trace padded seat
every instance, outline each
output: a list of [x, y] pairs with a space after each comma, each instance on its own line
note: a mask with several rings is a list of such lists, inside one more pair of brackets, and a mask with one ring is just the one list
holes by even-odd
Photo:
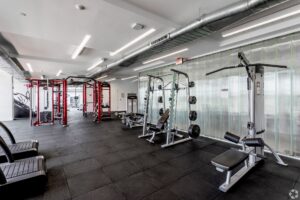
[[228, 171], [233, 169], [239, 165], [243, 162], [248, 158], [248, 154], [243, 152], [238, 151], [233, 149], [230, 149], [214, 158], [211, 162], [214, 165], [218, 168], [219, 168], [225, 171]]
[[[38, 154], [38, 148], [39, 144], [37, 140], [30, 140], [32, 141], [16, 142], [18, 143], [8, 145], [9, 149], [11, 152], [15, 160], [31, 157], [39, 155]], [[0, 150], [0, 163], [7, 162], [7, 159], [3, 150], [1, 148]]]

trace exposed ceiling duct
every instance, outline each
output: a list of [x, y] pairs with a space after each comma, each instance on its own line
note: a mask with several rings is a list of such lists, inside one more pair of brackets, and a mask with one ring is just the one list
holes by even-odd
[[0, 45], [1, 43], [0, 50], [0, 65], [2, 70], [12, 75], [17, 79], [25, 79], [30, 77], [30, 73], [24, 70], [24, 69], [17, 59], [15, 58], [10, 57], [9, 54], [12, 52], [16, 54], [18, 54], [17, 50], [16, 50], [12, 44], [3, 37], [1, 33], [0, 34]]
[[234, 22], [262, 9], [266, 8], [277, 3], [280, 3], [284, 0], [245, 0], [230, 5], [223, 8], [215, 11], [211, 13], [204, 15], [197, 20], [173, 32], [167, 34], [163, 36], [136, 50], [120, 59], [115, 62], [109, 64], [100, 72], [94, 75], [93, 77], [98, 77], [102, 73], [118, 66], [123, 66], [127, 67], [138, 61], [146, 58], [156, 54], [170, 49], [180, 45], [198, 38], [206, 36], [217, 30], [226, 26]]

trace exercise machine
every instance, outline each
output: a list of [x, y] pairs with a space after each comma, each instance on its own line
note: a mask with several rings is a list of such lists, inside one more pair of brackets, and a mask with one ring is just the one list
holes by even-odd
[[[102, 104], [102, 95], [101, 82], [98, 81], [92, 78], [73, 76], [69, 77], [67, 77], [71, 79], [71, 83], [74, 84], [78, 85], [82, 85], [83, 89], [83, 93], [82, 95], [83, 99], [83, 103], [82, 107], [83, 115], [84, 117], [88, 117], [91, 116], [94, 122], [100, 123], [101, 119], [101, 115], [102, 111], [101, 106], [97, 106]], [[76, 81], [76, 79], [83, 80], [85, 81]]]
[[[171, 89], [171, 95], [169, 99], [170, 103], [170, 115], [168, 119], [167, 125], [166, 136], [166, 140], [165, 144], [161, 145], [162, 148], [164, 148], [192, 140], [193, 138], [197, 138], [200, 134], [200, 129], [199, 125], [191, 123], [197, 119], [197, 112], [191, 110], [191, 105], [196, 103], [197, 98], [194, 96], [190, 96], [190, 87], [194, 87], [195, 83], [192, 81], [190, 81], [188, 74], [174, 69], [170, 69], [173, 73], [173, 77]], [[187, 129], [188, 134], [186, 137], [178, 132], [177, 127], [177, 123], [176, 119], [177, 113], [177, 107], [178, 93], [180, 89], [185, 89], [186, 91], [186, 101], [188, 109], [187, 111], [189, 115], [188, 124], [188, 131]], [[182, 76], [185, 81], [182, 83], [180, 79]], [[180, 85], [183, 85], [183, 88], [180, 88]]]
[[61, 79], [50, 79], [45, 80], [37, 79], [31, 79], [29, 84], [27, 85], [30, 90], [30, 126], [53, 125], [57, 121], [64, 126], [67, 126], [67, 80], [65, 79], [59, 80]]
[[45, 186], [47, 180], [45, 160], [43, 156], [37, 156], [23, 159], [19, 160], [15, 160], [14, 156], [5, 142], [0, 135], [0, 146], [5, 155], [8, 161], [0, 164], [0, 196], [2, 197], [16, 195], [21, 191], [32, 191]]
[[139, 127], [143, 126], [144, 115], [139, 113], [137, 113], [138, 109], [138, 99], [136, 94], [134, 93], [128, 93], [127, 96], [127, 107], [126, 112], [122, 113], [122, 123], [128, 127], [130, 128]]
[[[228, 132], [225, 134], [224, 138], [234, 143], [242, 145], [242, 150], [237, 150], [231, 149], [219, 155], [210, 161], [215, 166], [217, 171], [226, 172], [226, 181], [219, 188], [221, 191], [226, 192], [248, 173], [252, 169], [260, 162], [264, 159], [264, 151], [265, 147], [269, 149], [276, 159], [277, 163], [283, 166], [288, 166], [271, 147], [265, 143], [263, 139], [258, 136], [265, 132], [264, 125], [264, 67], [281, 68], [287, 68], [286, 66], [269, 64], [259, 63], [251, 64], [246, 57], [243, 52], [239, 52], [238, 57], [240, 61], [240, 65], [234, 66], [226, 67], [207, 73], [207, 76], [224, 70], [240, 68], [245, 68], [247, 75], [247, 83], [249, 110], [249, 121], [247, 125], [248, 135], [242, 139], [238, 136]], [[240, 165], [244, 166], [239, 169]]]
[[[160, 108], [159, 112], [161, 116], [163, 114], [166, 108], [165, 105], [165, 92], [163, 89], [159, 90], [155, 90], [154, 85], [155, 87], [155, 81], [158, 81], [162, 84], [158, 86], [163, 88], [165, 87], [164, 80], [162, 77], [155, 76], [151, 75], [147, 75], [148, 77], [147, 87], [145, 96], [144, 101], [145, 99], [144, 108], [144, 112], [143, 127], [142, 134], [137, 137], [139, 138], [143, 138], [153, 136], [154, 132], [149, 129], [151, 125], [151, 121], [153, 116], [153, 104], [154, 92], [157, 91], [161, 91], [162, 95], [163, 96], [159, 96], [158, 101], [158, 103], [163, 104], [163, 108]], [[148, 119], [150, 119], [150, 121], [148, 124]], [[150, 106], [150, 110], [149, 108]]]
[[127, 96], [127, 100], [126, 113], [137, 113], [138, 109], [138, 98], [136, 94], [134, 93], [128, 93]]
[[[38, 150], [39, 142], [36, 140], [24, 141], [20, 142], [16, 142], [16, 141], [13, 135], [7, 126], [2, 122], [0, 122], [0, 126], [4, 131], [7, 135], [11, 143], [10, 145], [7, 145], [12, 154], [15, 160], [16, 159], [21, 159], [29, 157], [37, 156], [38, 154]], [[5, 152], [0, 150], [0, 163], [7, 162], [7, 158], [6, 157]]]
[[107, 82], [102, 82], [100, 90], [102, 90], [101, 93], [101, 104], [98, 105], [101, 105], [101, 110], [102, 108], [101, 115], [101, 120], [108, 120], [112, 119], [111, 112], [111, 85]]
[[167, 121], [169, 117], [169, 109], [166, 109], [164, 113], [161, 116], [156, 125], [150, 125], [149, 130], [150, 131], [152, 132], [152, 137], [149, 139], [146, 140], [150, 142], [150, 143], [154, 143], [154, 140], [157, 134], [165, 133], [166, 130], [165, 130], [167, 123]]

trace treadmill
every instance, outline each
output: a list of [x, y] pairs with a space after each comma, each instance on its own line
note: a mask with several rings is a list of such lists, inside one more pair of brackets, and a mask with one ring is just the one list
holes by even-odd
[[23, 195], [23, 193], [34, 193], [45, 187], [47, 181], [45, 160], [43, 156], [37, 156], [23, 159], [19, 160], [14, 160], [13, 154], [11, 152], [9, 148], [6, 144], [2, 137], [0, 135], [0, 146], [4, 153], [8, 161], [8, 162], [0, 164], [0, 197], [7, 197], [14, 198], [11, 196]]
[[[11, 144], [9, 145], [7, 145], [10, 151], [13, 156], [13, 158], [17, 160], [20, 159], [37, 156], [38, 154], [38, 150], [39, 142], [36, 140], [24, 141], [20, 142], [16, 142], [16, 141], [13, 135], [6, 125], [2, 122], [0, 122], [0, 127], [5, 131], [9, 138], [11, 142]], [[0, 150], [0, 163], [6, 162], [8, 161], [5, 153], [1, 148]]]

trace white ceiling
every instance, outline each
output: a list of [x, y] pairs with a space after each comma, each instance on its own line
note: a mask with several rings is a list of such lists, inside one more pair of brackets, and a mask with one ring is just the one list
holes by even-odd
[[[225, 6], [239, 0], [216, 0], [212, 1], [200, 0], [190, 0], [188, 1], [176, 0], [93, 0], [6, 0], [1, 0], [0, 15], [0, 31], [7, 40], [12, 43], [19, 53], [19, 62], [27, 69], [26, 63], [29, 62], [34, 70], [33, 76], [36, 77], [43, 75], [53, 78], [60, 68], [63, 72], [63, 76], [88, 74], [86, 69], [100, 58], [108, 58], [105, 64], [112, 62], [120, 58], [136, 48], [173, 30], [193, 20], [203, 14]], [[116, 56], [110, 57], [109, 52], [114, 51], [151, 28], [158, 30], [155, 33]], [[86, 34], [91, 34], [91, 38], [82, 54], [75, 60], [71, 60], [71, 54]], [[131, 29], [130, 25], [136, 22], [141, 23], [146, 25], [145, 30], [136, 31]], [[74, 4], [82, 4], [86, 6], [86, 10], [80, 11], [76, 10]], [[26, 16], [20, 15], [26, 12]]]
[[[0, 0], [0, 31], [7, 40], [12, 43], [19, 53], [18, 58], [21, 64], [27, 69], [26, 63], [30, 62], [34, 70], [33, 77], [39, 77], [43, 74], [53, 79], [60, 68], [63, 72], [61, 77], [72, 75], [88, 75], [86, 69], [101, 58], [108, 58], [104, 65], [115, 61], [137, 48], [161, 36], [194, 20], [204, 13], [208, 13], [239, 0], [215, 0], [211, 1], [201, 0], [119, 0]], [[300, 19], [299, 15], [292, 18], [272, 24], [240, 34], [234, 37], [224, 38], [217, 32], [208, 37], [189, 43], [177, 48], [180, 49], [188, 47], [190, 51], [164, 59], [165, 63], [173, 62], [177, 56], [192, 57], [231, 48], [240, 44], [245, 44], [280, 35], [300, 29]], [[114, 51], [151, 28], [156, 28], [156, 32], [114, 57], [109, 57], [109, 52]], [[81, 55], [75, 60], [71, 60], [71, 54], [87, 33], [92, 36]], [[121, 69], [109, 75], [108, 79], [114, 77], [119, 78], [138, 74], [132, 69], [139, 66], [135, 65], [130, 68]], [[147, 25], [145, 30], [135, 31], [130, 26], [136, 22]], [[83, 4], [87, 10], [79, 11], [75, 9], [74, 4]], [[27, 16], [21, 16], [22, 11]], [[164, 51], [161, 55], [168, 53]]]

